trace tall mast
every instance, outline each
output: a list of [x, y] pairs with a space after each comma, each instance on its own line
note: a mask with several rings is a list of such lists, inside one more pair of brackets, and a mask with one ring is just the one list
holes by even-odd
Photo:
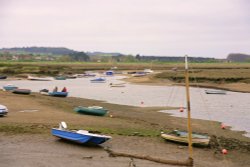
[[190, 100], [189, 83], [189, 74], [188, 67], [187, 54], [185, 57], [185, 75], [186, 91], [186, 95], [187, 105], [187, 109], [188, 125], [187, 123], [188, 131], [188, 140], [189, 154], [189, 158], [193, 159], [193, 155], [192, 142], [192, 135], [191, 118], [191, 111]]

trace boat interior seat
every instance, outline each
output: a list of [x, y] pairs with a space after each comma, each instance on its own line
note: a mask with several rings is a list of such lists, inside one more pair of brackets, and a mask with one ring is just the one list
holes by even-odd
[[77, 133], [84, 134], [90, 133], [86, 130], [78, 130]]

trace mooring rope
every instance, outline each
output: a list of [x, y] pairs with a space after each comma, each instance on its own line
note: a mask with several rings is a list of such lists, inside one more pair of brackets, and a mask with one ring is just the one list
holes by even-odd
[[207, 117], [208, 115], [209, 123], [212, 128], [211, 128], [214, 134], [215, 134], [215, 138], [214, 139], [218, 145], [219, 149], [220, 149], [220, 153], [221, 153], [223, 157], [223, 161], [225, 162], [226, 166], [229, 166], [229, 159], [228, 161], [225, 155], [223, 155], [222, 150], [223, 148], [220, 142], [219, 143], [217, 136], [218, 138], [218, 135], [215, 129], [215, 127], [216, 125], [212, 123], [213, 119], [212, 121], [211, 115], [208, 110], [209, 110], [209, 107], [205, 101], [204, 97], [201, 92], [200, 88], [198, 84], [196, 75], [195, 75], [194, 70], [191, 65], [190, 67], [190, 71], [192, 74], [194, 79], [194, 83], [197, 88], [198, 88], [201, 99], [205, 107], [205, 108], [204, 112], [205, 110]]

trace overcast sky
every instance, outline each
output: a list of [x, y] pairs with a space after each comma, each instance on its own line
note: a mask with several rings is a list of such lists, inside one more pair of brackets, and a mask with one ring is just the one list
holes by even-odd
[[250, 0], [0, 0], [0, 48], [7, 47], [48, 46], [53, 47], [65, 47], [79, 51], [89, 51], [118, 52], [126, 54], [133, 54], [167, 56], [182, 56], [186, 54], [192, 56], [224, 58], [230, 53], [245, 53], [250, 54]]

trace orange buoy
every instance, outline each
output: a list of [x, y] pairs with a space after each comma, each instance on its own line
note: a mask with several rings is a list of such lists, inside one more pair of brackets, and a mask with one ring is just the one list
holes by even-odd
[[225, 154], [229, 153], [228, 152], [226, 149], [222, 149], [222, 153]]
[[226, 128], [225, 124], [222, 123], [221, 125], [221, 129], [225, 129]]
[[180, 107], [179, 111], [182, 112], [184, 111], [184, 108], [182, 107]]

